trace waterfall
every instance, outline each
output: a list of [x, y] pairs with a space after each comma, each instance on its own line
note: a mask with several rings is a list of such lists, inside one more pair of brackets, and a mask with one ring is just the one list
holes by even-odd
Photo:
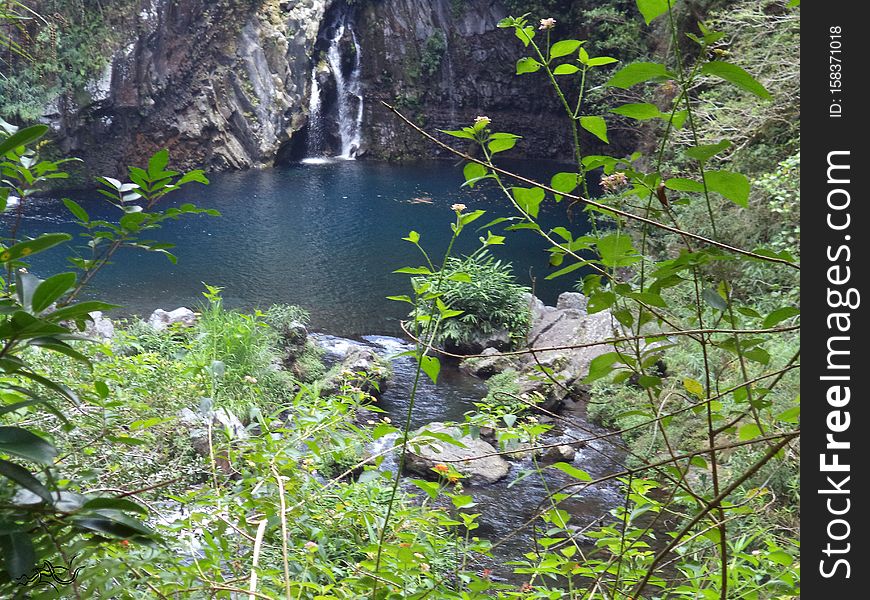
[[[334, 106], [326, 106], [324, 95], [325, 91], [318, 80], [318, 65], [316, 60], [312, 68], [309, 107], [309, 121], [307, 154], [309, 158], [321, 158], [328, 154], [337, 154], [338, 158], [353, 159], [357, 155], [361, 141], [361, 128], [363, 116], [363, 101], [361, 75], [361, 48], [347, 10], [338, 11], [325, 55], [329, 73], [335, 84], [335, 99]], [[350, 37], [353, 49], [353, 57], [343, 56], [343, 40], [346, 36]], [[337, 133], [333, 144], [328, 143], [325, 129], [333, 124]], [[345, 72], [347, 63], [352, 63], [349, 72]]]
[[307, 152], [308, 156], [321, 156], [324, 152], [322, 115], [321, 111], [322, 105], [321, 91], [319, 82], [317, 76], [317, 66], [316, 60], [311, 73], [311, 82], [309, 104]]

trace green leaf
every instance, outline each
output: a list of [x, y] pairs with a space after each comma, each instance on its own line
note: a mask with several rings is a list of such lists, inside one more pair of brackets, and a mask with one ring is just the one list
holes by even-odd
[[533, 58], [529, 57], [525, 57], [518, 60], [516, 64], [516, 74], [535, 73], [544, 65]]
[[[574, 191], [582, 181], [582, 177], [579, 173], [563, 172], [557, 173], [551, 178], [550, 187], [560, 192], [568, 194]], [[558, 203], [562, 198], [562, 195], [556, 195], [555, 199]]]
[[404, 267], [393, 271], [393, 273], [400, 274], [423, 275], [431, 275], [432, 271], [426, 267]]
[[595, 57], [587, 60], [585, 64], [591, 67], [601, 66], [614, 63], [619, 62], [618, 59], [611, 57]]
[[67, 306], [49, 314], [43, 316], [44, 319], [54, 322], [76, 319], [83, 317], [89, 318], [89, 313], [99, 311], [107, 311], [118, 307], [119, 306], [99, 301], [86, 301]]
[[750, 193], [750, 183], [747, 177], [742, 174], [724, 170], [722, 171], [709, 171], [705, 173], [705, 180], [709, 189], [718, 193], [741, 207], [747, 207]]
[[149, 514], [147, 509], [135, 502], [124, 498], [101, 497], [89, 500], [82, 506], [82, 510], [112, 509], [127, 512], [135, 512], [146, 516]]
[[693, 379], [689, 378], [683, 378], [683, 384], [684, 388], [691, 394], [699, 398], [705, 398], [704, 386], [699, 382]]
[[34, 125], [26, 128], [21, 129], [12, 135], [0, 141], [0, 156], [4, 156], [9, 152], [15, 150], [20, 147], [30, 144], [44, 136], [49, 128], [45, 125]]
[[694, 180], [683, 178], [672, 178], [663, 182], [666, 188], [677, 191], [690, 192], [703, 193], [704, 189], [704, 185], [700, 182]]
[[711, 288], [706, 288], [702, 293], [702, 298], [707, 304], [715, 309], [722, 311], [727, 310], [727, 303], [715, 289]]
[[9, 479], [17, 484], [21, 487], [35, 494], [49, 504], [54, 503], [51, 494], [47, 488], [26, 469], [14, 463], [0, 459], [0, 475]]
[[51, 464], [58, 453], [57, 449], [47, 441], [27, 430], [17, 427], [1, 426], [0, 431], [0, 452], [11, 454], [35, 462], [43, 464]]
[[580, 118], [580, 123], [582, 128], [591, 133], [606, 143], [610, 143], [607, 136], [607, 127], [606, 122], [601, 116], [585, 116]]
[[669, 0], [636, 0], [637, 6], [643, 17], [646, 24], [648, 25], [656, 18], [667, 12], [669, 7]]
[[437, 383], [437, 379], [440, 372], [441, 365], [439, 359], [435, 357], [427, 355], [423, 355], [419, 357], [419, 363], [421, 368], [431, 380], [433, 383]]
[[579, 261], [552, 273], [548, 274], [544, 279], [548, 280], [554, 279], [579, 269], [584, 266], [591, 264], [587, 261]]
[[619, 355], [615, 352], [608, 352], [597, 357], [590, 362], [589, 371], [583, 382], [589, 383], [602, 378], [610, 374], [613, 370], [615, 365], [620, 359]]
[[462, 139], [469, 139], [474, 140], [475, 138], [474, 134], [470, 131], [462, 130], [438, 130], [440, 132], [450, 136]]
[[588, 473], [565, 462], [558, 462], [551, 465], [551, 467], [561, 471], [578, 480], [583, 481], [592, 481], [592, 477]]
[[580, 69], [575, 65], [566, 63], [557, 66], [553, 71], [553, 75], [571, 75], [577, 73]]
[[76, 202], [68, 198], [64, 198], [63, 202], [68, 209], [76, 218], [85, 223], [87, 223], [90, 221], [90, 217], [83, 207]]
[[740, 88], [753, 94], [763, 99], [771, 99], [772, 97], [769, 91], [747, 72], [739, 66], [722, 61], [711, 61], [702, 66], [701, 71], [703, 74], [716, 76], [725, 80]]
[[550, 60], [571, 54], [577, 50], [584, 42], [579, 40], [572, 40], [565, 40], [559, 41], [553, 44], [550, 49]]
[[789, 318], [796, 316], [800, 314], [800, 310], [794, 307], [783, 307], [772, 312], [763, 320], [763, 328], [770, 328]]
[[637, 120], [646, 120], [656, 118], [661, 118], [662, 114], [656, 105], [648, 103], [628, 103], [612, 109], [611, 112]]
[[703, 161], [707, 161], [715, 155], [731, 146], [733, 144], [728, 140], [723, 140], [715, 144], [711, 144], [694, 146], [686, 149], [686, 155], [696, 160]]
[[486, 177], [488, 172], [487, 168], [478, 163], [470, 162], [464, 166], [463, 171], [465, 182], [469, 187], [474, 187], [475, 183], [482, 178]]
[[413, 305], [414, 303], [410, 297], [406, 295], [398, 295], [396, 296], [387, 296], [386, 299], [394, 301], [405, 302]]
[[29, 534], [22, 532], [16, 532], [5, 535], [0, 535], [0, 548], [5, 559], [5, 567], [10, 579], [14, 581], [22, 578], [30, 576], [35, 566], [36, 558], [34, 547]]
[[652, 80], [671, 77], [672, 75], [663, 64], [650, 62], [638, 62], [627, 65], [615, 73], [607, 83], [607, 85], [623, 89], [627, 89], [637, 84]]
[[417, 487], [426, 493], [432, 500], [436, 500], [439, 494], [440, 488], [440, 484], [437, 482], [433, 482], [420, 479], [411, 479], [410, 482]]
[[161, 178], [169, 162], [169, 154], [167, 149], [162, 149], [152, 155], [148, 163], [148, 175], [153, 180], [157, 180]]
[[513, 187], [512, 192], [513, 196], [520, 208], [534, 218], [538, 217], [539, 207], [545, 197], [545, 193], [543, 189], [537, 187], [531, 188]]
[[626, 234], [611, 234], [596, 241], [596, 245], [601, 256], [602, 262], [605, 266], [612, 267], [617, 267], [628, 266], [639, 261], [641, 258], [634, 249], [630, 237]]
[[515, 35], [527, 48], [531, 41], [534, 37], [536, 32], [534, 28], [530, 26], [527, 26], [522, 28], [517, 27], [515, 30]]
[[499, 135], [497, 138], [495, 133], [490, 139], [488, 144], [488, 148], [493, 154], [505, 151], [513, 148], [516, 144], [520, 136], [508, 134]]
[[20, 242], [5, 250], [0, 253], [0, 261], [5, 263], [41, 252], [72, 239], [72, 235], [60, 233], [46, 234], [34, 239]]
[[801, 410], [800, 405], [796, 405], [776, 415], [775, 420], [786, 423], [797, 423], [799, 419]]
[[761, 430], [757, 424], [753, 423], [749, 423], [740, 427], [738, 431], [738, 439], [741, 441], [745, 441], [753, 439], [761, 435]]
[[41, 282], [34, 292], [31, 300], [32, 312], [37, 313], [41, 312], [72, 288], [75, 283], [77, 278], [75, 273], [69, 272], [56, 274]]

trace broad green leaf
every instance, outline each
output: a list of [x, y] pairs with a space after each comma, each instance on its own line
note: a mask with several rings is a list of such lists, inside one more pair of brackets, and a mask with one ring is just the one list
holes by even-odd
[[800, 310], [794, 307], [783, 307], [772, 312], [763, 320], [763, 328], [770, 328], [789, 318], [793, 317], [800, 314]]
[[694, 180], [683, 178], [673, 178], [663, 181], [666, 188], [677, 191], [702, 193], [704, 190], [704, 185], [700, 182]]
[[397, 295], [395, 296], [387, 296], [386, 299], [394, 301], [405, 302], [413, 305], [414, 303], [410, 297], [406, 295]]
[[650, 62], [638, 62], [627, 65], [615, 73], [607, 83], [607, 85], [623, 89], [627, 89], [637, 84], [652, 80], [667, 78], [672, 76], [663, 64]]
[[162, 149], [152, 155], [148, 163], [148, 174], [152, 180], [156, 180], [160, 178], [167, 166], [169, 161], [169, 154], [167, 149]]
[[17, 427], [10, 427], [2, 426], [0, 430], [0, 453], [12, 454], [41, 464], [51, 464], [58, 452], [54, 446], [42, 438], [24, 429]]
[[535, 218], [538, 216], [539, 206], [545, 197], [545, 193], [543, 189], [537, 187], [531, 188], [513, 187], [512, 193], [517, 203], [522, 210]]
[[622, 105], [611, 110], [611, 112], [624, 116], [638, 120], [646, 120], [656, 118], [661, 118], [662, 115], [657, 106], [649, 103], [630, 103]]
[[777, 421], [788, 423], [794, 423], [798, 422], [800, 415], [801, 410], [800, 405], [796, 405], [780, 413], [775, 417]]
[[646, 24], [648, 25], [656, 18], [667, 12], [669, 7], [669, 0], [636, 0], [637, 6], [643, 17]]
[[56, 274], [41, 282], [34, 292], [31, 299], [31, 304], [33, 312], [38, 313], [49, 307], [54, 302], [72, 288], [75, 283], [77, 278], [75, 273], [69, 272]]
[[590, 362], [589, 371], [587, 375], [584, 379], [584, 383], [589, 383], [602, 378], [610, 374], [613, 370], [615, 365], [620, 359], [619, 355], [615, 352], [608, 352], [597, 357]]
[[709, 189], [720, 194], [741, 207], [747, 207], [750, 193], [750, 183], [747, 177], [742, 174], [724, 170], [722, 171], [709, 171], [705, 173], [705, 180]]
[[[560, 192], [567, 194], [573, 192], [582, 181], [582, 176], [577, 173], [565, 172], [556, 173], [551, 179], [550, 187]], [[562, 195], [556, 195], [555, 198], [557, 202], [562, 199]]]
[[703, 74], [716, 76], [725, 80], [744, 90], [764, 99], [771, 99], [772, 97], [769, 91], [747, 72], [739, 66], [722, 61], [712, 61], [703, 65], [701, 71]]
[[588, 59], [585, 64], [591, 67], [601, 66], [614, 63], [619, 62], [618, 59], [611, 57], [594, 57]]
[[733, 144], [728, 140], [723, 140], [715, 144], [711, 144], [694, 146], [686, 149], [686, 155], [696, 160], [703, 161], [707, 161], [715, 155], [731, 146]]
[[49, 314], [43, 316], [42, 318], [54, 322], [84, 318], [90, 318], [88, 313], [99, 311], [107, 311], [118, 307], [118, 305], [110, 304], [99, 301], [86, 301], [67, 306]]
[[761, 430], [757, 424], [753, 423], [749, 423], [740, 427], [738, 431], [738, 438], [740, 441], [744, 441], [753, 439], [761, 435]]
[[112, 509], [127, 512], [135, 512], [146, 516], [149, 514], [147, 509], [135, 502], [124, 498], [100, 497], [88, 501], [82, 506], [82, 510]]
[[562, 40], [553, 44], [550, 49], [550, 60], [571, 54], [576, 51], [585, 42], [578, 40]]
[[509, 134], [504, 134], [498, 137], [493, 136], [492, 135], [488, 144], [488, 148], [493, 154], [505, 151], [513, 148], [516, 144], [520, 136]]
[[20, 242], [0, 252], [0, 262], [8, 262], [36, 254], [72, 239], [72, 235], [61, 233], [44, 234], [37, 238]]
[[63, 202], [73, 215], [74, 216], [81, 221], [87, 223], [90, 221], [90, 217], [83, 207], [82, 207], [76, 202], [68, 198], [64, 198]]
[[571, 75], [576, 73], [580, 70], [577, 66], [572, 64], [566, 63], [557, 66], [553, 71], [553, 75]]
[[588, 473], [565, 462], [558, 462], [551, 465], [551, 467], [559, 470], [580, 481], [591, 481], [592, 479]]
[[408, 236], [402, 239], [409, 242], [413, 244], [417, 244], [420, 239], [420, 234], [413, 230], [409, 232]]
[[14, 532], [4, 535], [0, 535], [0, 548], [5, 561], [5, 568], [9, 577], [13, 581], [29, 577], [32, 573], [36, 560], [35, 550], [29, 534], [24, 532]]
[[527, 27], [519, 28], [519, 27], [515, 29], [515, 36], [519, 39], [527, 48], [531, 41], [534, 37], [536, 32], [534, 28], [530, 26], [525, 26]]
[[534, 73], [541, 69], [542, 64], [533, 58], [529, 57], [525, 57], [518, 60], [516, 64], [516, 74]]
[[707, 288], [703, 290], [702, 295], [703, 300], [710, 306], [718, 310], [723, 311], [727, 309], [727, 303], [715, 289], [711, 288]]
[[422, 355], [419, 359], [420, 366], [433, 383], [437, 383], [437, 379], [440, 372], [441, 365], [439, 359], [435, 357], [427, 355]]
[[411, 479], [410, 482], [417, 487], [426, 493], [432, 500], [436, 500], [439, 494], [440, 488], [440, 484], [437, 482], [428, 481], [420, 479]]
[[617, 267], [628, 266], [639, 261], [640, 257], [634, 249], [630, 237], [626, 234], [611, 234], [596, 241], [596, 245], [601, 256], [602, 263], [606, 266], [611, 267]]
[[606, 143], [610, 143], [607, 136], [607, 127], [606, 122], [601, 116], [585, 116], [580, 118], [580, 123], [582, 128], [591, 133]]
[[4, 156], [9, 152], [15, 150], [20, 147], [30, 144], [44, 136], [49, 128], [45, 125], [34, 125], [29, 127], [19, 130], [7, 138], [0, 140], [0, 156]]
[[689, 378], [683, 378], [683, 384], [684, 388], [691, 394], [699, 398], [705, 398], [704, 386], [699, 382], [693, 379]]
[[14, 482], [21, 487], [35, 494], [47, 503], [52, 504], [53, 500], [51, 494], [47, 488], [26, 469], [14, 463], [0, 459], [0, 475]]
[[487, 175], [487, 168], [478, 163], [468, 162], [463, 169], [463, 173], [466, 181], [464, 182], [470, 187], [474, 187], [476, 182]]
[[462, 139], [475, 139], [473, 132], [464, 130], [439, 130], [440, 132], [450, 136]]

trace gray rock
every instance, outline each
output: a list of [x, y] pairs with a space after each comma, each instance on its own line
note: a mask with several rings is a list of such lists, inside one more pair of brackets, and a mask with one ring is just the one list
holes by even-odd
[[560, 310], [570, 309], [577, 310], [585, 314], [587, 310], [588, 299], [583, 294], [576, 292], [563, 292], [558, 298], [556, 308]]
[[361, 345], [351, 345], [348, 349], [338, 368], [333, 370], [332, 374], [324, 380], [321, 386], [321, 395], [327, 396], [336, 394], [341, 390], [342, 382], [347, 381], [360, 386], [362, 390], [376, 397], [387, 388], [392, 373], [388, 363], [376, 353], [374, 349]]
[[565, 444], [548, 448], [543, 454], [541, 459], [543, 463], [547, 463], [564, 462], [571, 463], [574, 459], [576, 455], [576, 450], [570, 445]]
[[457, 354], [467, 355], [482, 354], [486, 349], [505, 350], [511, 347], [511, 339], [509, 331], [505, 329], [499, 329], [489, 333], [479, 332], [468, 339], [461, 342], [448, 341], [444, 345], [445, 349], [449, 352]]
[[156, 309], [150, 316], [147, 321], [148, 325], [158, 331], [163, 331], [173, 324], [180, 323], [185, 326], [193, 326], [196, 321], [196, 314], [190, 309], [185, 307], [181, 307], [171, 311], [166, 311], [162, 309]]
[[114, 325], [111, 319], [104, 317], [101, 311], [89, 312], [92, 321], [87, 322], [84, 333], [88, 337], [106, 340], [110, 340], [114, 337], [115, 331]]
[[416, 431], [413, 435], [416, 439], [425, 429], [434, 433], [444, 433], [461, 443], [463, 447], [438, 440], [422, 438], [411, 443], [406, 459], [406, 470], [431, 478], [436, 474], [431, 469], [440, 463], [451, 466], [470, 479], [472, 483], [494, 483], [508, 476], [510, 465], [503, 457], [494, 455], [496, 451], [494, 447], [485, 441], [462, 435], [460, 428], [438, 422], [434, 422]]
[[460, 370], [470, 375], [485, 379], [511, 368], [515, 362], [510, 356], [504, 356], [494, 348], [487, 348], [481, 353], [483, 356], [466, 359], [461, 362], [460, 366]]

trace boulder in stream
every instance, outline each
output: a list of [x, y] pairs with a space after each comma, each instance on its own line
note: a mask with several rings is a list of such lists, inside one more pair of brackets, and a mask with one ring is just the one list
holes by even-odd
[[412, 433], [414, 438], [419, 438], [424, 431], [441, 434], [446, 434], [462, 445], [456, 445], [440, 440], [424, 437], [411, 442], [407, 453], [405, 465], [406, 470], [424, 476], [430, 477], [434, 476], [433, 468], [437, 465], [444, 464], [452, 467], [470, 479], [472, 483], [494, 483], [506, 477], [510, 468], [509, 464], [502, 456], [495, 455], [496, 449], [485, 441], [462, 435], [461, 428], [438, 422], [434, 422]]

